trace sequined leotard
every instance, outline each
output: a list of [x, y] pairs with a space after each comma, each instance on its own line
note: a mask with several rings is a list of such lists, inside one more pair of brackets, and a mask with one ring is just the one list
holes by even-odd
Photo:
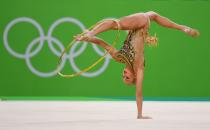
[[124, 63], [129, 66], [134, 73], [134, 63], [136, 52], [136, 51], [133, 44], [136, 44], [131, 40], [135, 39], [133, 38], [137, 36], [135, 35], [138, 35], [138, 37], [143, 36], [143, 30], [139, 29], [137, 30], [133, 30], [129, 31], [129, 35], [128, 33], [126, 40], [124, 41], [124, 45], [122, 47], [118, 52], [116, 55], [117, 59], [118, 57], [118, 62]]

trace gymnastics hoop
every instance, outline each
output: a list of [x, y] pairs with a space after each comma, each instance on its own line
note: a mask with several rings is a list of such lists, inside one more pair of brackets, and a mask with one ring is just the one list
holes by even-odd
[[[79, 76], [83, 73], [88, 71], [94, 67], [104, 59], [111, 51], [116, 44], [119, 39], [120, 35], [120, 27], [119, 23], [117, 19], [105, 19], [107, 20], [103, 20], [98, 22], [94, 25], [89, 28], [88, 30], [90, 30], [94, 28], [96, 26], [104, 21], [110, 20], [116, 22], [117, 26], [117, 33], [115, 37], [115, 39], [112, 44], [111, 46], [113, 46], [107, 51], [106, 51], [104, 55], [93, 63], [93, 64], [88, 67], [87, 67], [81, 71], [76, 73], [70, 74], [65, 74], [61, 73], [59, 69], [62, 62], [62, 59], [67, 50], [69, 50], [75, 42], [75, 39], [73, 39], [63, 51], [61, 54], [60, 58], [59, 56], [59, 61], [57, 67], [58, 75], [60, 75], [62, 77], [66, 78], [70, 78], [74, 77]], [[84, 36], [86, 32], [84, 31], [80, 34], [78, 35]]]

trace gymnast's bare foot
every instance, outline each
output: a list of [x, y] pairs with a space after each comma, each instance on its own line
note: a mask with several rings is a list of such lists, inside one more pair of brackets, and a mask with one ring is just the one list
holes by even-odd
[[81, 41], [92, 42], [97, 38], [94, 36], [90, 36], [92, 37], [84, 35], [83, 36], [79, 35], [75, 36], [74, 35], [74, 39], [77, 41]]
[[94, 36], [93, 34], [92, 36], [92, 31], [86, 30], [85, 30], [83, 34], [78, 34], [80, 35], [74, 36], [74, 37], [76, 41], [90, 41], [88, 40]]
[[198, 30], [190, 28], [191, 27], [185, 27], [183, 31], [187, 34], [193, 37], [198, 37], [200, 34]]
[[74, 36], [74, 39], [77, 41], [89, 41], [91, 37], [86, 36], [82, 35], [84, 36], [80, 35], [76, 35], [78, 36]]

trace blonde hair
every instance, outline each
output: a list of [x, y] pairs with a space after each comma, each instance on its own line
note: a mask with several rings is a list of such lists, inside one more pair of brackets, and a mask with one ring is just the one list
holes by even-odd
[[149, 34], [147, 35], [146, 36], [145, 41], [147, 45], [153, 47], [157, 47], [158, 43], [158, 39], [156, 35], [156, 33], [154, 36], [150, 36]]

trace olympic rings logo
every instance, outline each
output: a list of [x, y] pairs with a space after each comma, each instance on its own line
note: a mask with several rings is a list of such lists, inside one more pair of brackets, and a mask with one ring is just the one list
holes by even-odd
[[[20, 59], [25, 59], [26, 63], [26, 64], [32, 73], [38, 76], [43, 77], [51, 77], [57, 75], [57, 68], [54, 70], [50, 72], [42, 72], [36, 69], [32, 64], [30, 60], [33, 56], [37, 55], [41, 50], [43, 46], [45, 41], [47, 41], [48, 45], [48, 46], [53, 53], [54, 53], [58, 58], [61, 54], [62, 53], [55, 49], [56, 48], [52, 45], [55, 44], [61, 49], [59, 50], [64, 50], [65, 47], [63, 45], [56, 37], [52, 36], [52, 34], [55, 28], [59, 25], [63, 23], [72, 23], [79, 27], [81, 30], [81, 32], [85, 30], [86, 28], [80, 21], [74, 18], [70, 17], [65, 17], [55, 21], [50, 27], [48, 32], [45, 36], [44, 31], [39, 23], [34, 20], [34, 19], [26, 17], [21, 17], [15, 19], [8, 23], [4, 31], [3, 37], [4, 45], [7, 51], [13, 56]], [[15, 25], [22, 22], [24, 22], [32, 24], [38, 31], [40, 36], [36, 38], [31, 41], [28, 45], [24, 54], [15, 51], [10, 47], [8, 39], [9, 32], [14, 25]], [[85, 50], [87, 46], [87, 42], [84, 42], [78, 50], [76, 52], [75, 50], [77, 47], [79, 42], [77, 42], [77, 43], [73, 45], [69, 51], [69, 54], [65, 54], [64, 60], [63, 58], [60, 68], [59, 69], [60, 72], [62, 70], [67, 60], [69, 60], [71, 66], [75, 72], [79, 72], [81, 71], [79, 67], [76, 64], [74, 60], [76, 58]], [[82, 74], [82, 76], [87, 77], [94, 77], [99, 75], [104, 72], [107, 67], [108, 67], [111, 57], [109, 54], [105, 59], [105, 61], [101, 68], [93, 72], [86, 72]], [[105, 55], [104, 54], [95, 44], [92, 44], [93, 49], [101, 56]], [[32, 51], [33, 46], [37, 45], [35, 44], [38, 44], [37, 48]]]

